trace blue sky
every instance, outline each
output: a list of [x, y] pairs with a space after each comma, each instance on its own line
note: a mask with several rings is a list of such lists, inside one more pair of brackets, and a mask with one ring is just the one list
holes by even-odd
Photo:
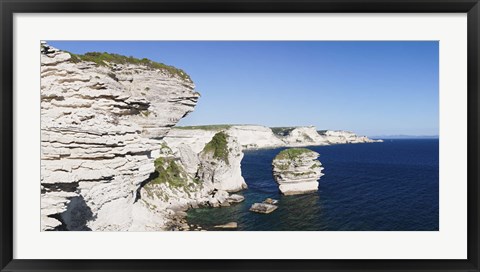
[[338, 129], [349, 130], [365, 135], [438, 135], [439, 116], [438, 67], [438, 41], [371, 42], [283, 41], [234, 41], [230, 42], [204, 41], [48, 41], [52, 46], [79, 54], [95, 51], [115, 53], [140, 58], [147, 58], [183, 69], [190, 75], [202, 95], [193, 113], [180, 121], [179, 125], [226, 124], [259, 124], [269, 126], [289, 126], [314, 125], [319, 129]]

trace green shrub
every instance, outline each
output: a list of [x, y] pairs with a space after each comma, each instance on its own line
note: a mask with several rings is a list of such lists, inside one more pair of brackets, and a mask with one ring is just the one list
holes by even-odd
[[139, 112], [143, 115], [141, 116], [148, 117], [149, 116], [151, 112], [148, 110], [144, 110]]
[[225, 132], [221, 131], [221, 132], [216, 133], [212, 139], [209, 143], [207, 143], [202, 152], [207, 153], [213, 153], [213, 157], [224, 161], [228, 164], [228, 146], [227, 148], [228, 140], [228, 136]]
[[283, 171], [287, 170], [290, 166], [290, 164], [288, 163], [284, 163], [286, 164], [275, 164], [275, 165], [278, 169]]
[[288, 159], [293, 160], [297, 159], [299, 156], [305, 153], [312, 152], [314, 152], [310, 150], [305, 148], [290, 148], [282, 151], [274, 158], [277, 160]]
[[154, 174], [154, 178], [146, 185], [150, 185], [166, 183], [167, 184], [174, 188], [183, 187], [188, 184], [188, 176], [185, 170], [180, 166], [177, 163], [174, 158], [165, 158], [159, 157], [161, 158], [156, 159], [154, 163], [156, 172]]
[[182, 70], [172, 66], [152, 61], [146, 58], [140, 59], [129, 56], [129, 57], [118, 54], [103, 52], [89, 52], [82, 55], [76, 54], [66, 51], [64, 51], [71, 55], [70, 61], [76, 63], [83, 61], [95, 62], [99, 66], [108, 66], [108, 63], [123, 64], [131, 64], [142, 65], [146, 66], [150, 68], [157, 69], [165, 71], [172, 76], [177, 76], [182, 79], [191, 82], [190, 76]]
[[70, 54], [71, 56], [70, 61], [74, 63], [77, 63], [81, 61], [80, 57], [79, 56], [79, 55], [66, 51], [64, 51]]

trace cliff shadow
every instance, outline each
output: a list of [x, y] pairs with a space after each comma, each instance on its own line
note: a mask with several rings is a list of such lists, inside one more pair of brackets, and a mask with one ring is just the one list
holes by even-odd
[[56, 219], [60, 220], [63, 224], [56, 230], [75, 231], [92, 231], [87, 225], [88, 221], [94, 220], [94, 217], [90, 207], [88, 207], [82, 195], [76, 197], [72, 198], [70, 202], [67, 207], [67, 210], [59, 215]]
[[147, 179], [142, 182], [141, 183], [139, 187], [136, 192], [134, 203], [141, 199], [141, 190], [146, 184], [155, 179], [159, 176], [159, 173], [156, 169], [154, 172], [150, 174], [150, 175]]

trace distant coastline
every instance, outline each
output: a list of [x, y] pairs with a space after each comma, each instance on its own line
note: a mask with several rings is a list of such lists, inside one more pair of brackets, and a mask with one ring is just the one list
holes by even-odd
[[369, 138], [374, 139], [439, 139], [439, 135], [381, 135], [377, 136], [369, 136]]

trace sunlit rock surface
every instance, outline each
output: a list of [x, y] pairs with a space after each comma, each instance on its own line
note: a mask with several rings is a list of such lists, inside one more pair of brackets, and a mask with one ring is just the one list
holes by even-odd
[[161, 69], [156, 69], [143, 65], [126, 63], [122, 64], [106, 63], [99, 65], [93, 62], [73, 60], [72, 55], [42, 43], [41, 50], [41, 140], [42, 230], [51, 230], [61, 226], [69, 228], [79, 228], [79, 222], [70, 222], [71, 212], [77, 208], [69, 204], [73, 198], [76, 206], [88, 207], [88, 211], [83, 210], [85, 226], [93, 230], [128, 230], [132, 223], [135, 199], [142, 183], [154, 172], [154, 159], [159, 154], [160, 143], [157, 139], [162, 138], [178, 120], [193, 110], [199, 96], [190, 80]]
[[279, 189], [283, 195], [290, 195], [310, 193], [318, 190], [318, 179], [324, 174], [320, 172], [323, 170], [322, 165], [318, 159], [319, 154], [306, 148], [290, 148], [282, 151], [276, 156], [272, 162], [274, 178], [279, 185]]
[[204, 149], [199, 154], [200, 163], [197, 175], [198, 178], [206, 183], [211, 183], [215, 189], [231, 192], [239, 191], [247, 188], [245, 181], [241, 174], [241, 161], [243, 157], [243, 153], [241, 147], [236, 138], [222, 131], [215, 134], [211, 141], [205, 145]]

